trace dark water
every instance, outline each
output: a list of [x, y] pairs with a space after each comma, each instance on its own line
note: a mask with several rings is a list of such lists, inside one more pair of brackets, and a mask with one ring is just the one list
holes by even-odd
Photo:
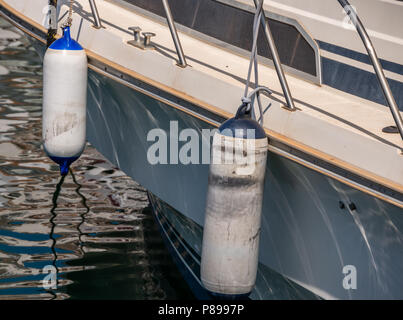
[[[46, 157], [41, 147], [41, 102], [42, 86], [41, 61], [24, 37], [7, 23], [0, 19], [0, 299], [164, 299], [189, 298], [193, 297], [165, 248], [148, 205], [147, 195], [144, 189], [108, 162], [92, 147], [88, 146], [80, 159], [73, 165], [72, 170], [65, 179], [61, 180], [57, 166]], [[56, 288], [43, 288], [43, 281], [46, 275], [43, 270], [47, 265], [55, 276], [52, 283]]]

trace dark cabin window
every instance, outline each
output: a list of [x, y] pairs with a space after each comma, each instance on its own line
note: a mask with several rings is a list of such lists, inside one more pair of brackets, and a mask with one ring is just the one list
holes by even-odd
[[[252, 43], [253, 14], [249, 12], [236, 7], [213, 0], [170, 0], [169, 2], [175, 22], [204, 34], [235, 46], [250, 51]], [[272, 32], [281, 60], [283, 64], [311, 75], [317, 76], [315, 54], [314, 50], [296, 28], [292, 25], [272, 19], [268, 19]], [[150, 12], [165, 18], [165, 12], [161, 1], [139, 0], [123, 0]], [[272, 59], [262, 28], [258, 40], [258, 45], [259, 55]]]

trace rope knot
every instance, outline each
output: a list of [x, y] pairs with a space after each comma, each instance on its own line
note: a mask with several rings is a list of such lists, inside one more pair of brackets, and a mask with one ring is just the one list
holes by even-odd
[[241, 101], [242, 101], [243, 104], [247, 104], [247, 105], [251, 104], [251, 98], [247, 97], [242, 97]]

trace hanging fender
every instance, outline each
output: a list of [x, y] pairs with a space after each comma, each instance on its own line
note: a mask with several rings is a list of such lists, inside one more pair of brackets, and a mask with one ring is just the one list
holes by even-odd
[[63, 37], [53, 42], [47, 50], [45, 54], [43, 66], [43, 99], [42, 122], [42, 132], [43, 146], [46, 153], [50, 158], [60, 166], [60, 171], [62, 175], [67, 175], [70, 164], [79, 158], [84, 149], [86, 140], [86, 112], [87, 90], [87, 57], [85, 51], [75, 40], [71, 39], [69, 26], [63, 28]]
[[257, 121], [251, 119], [245, 112], [242, 106], [235, 117], [223, 123], [213, 138], [213, 142], [209, 176], [202, 247], [201, 270], [201, 281], [207, 290], [217, 295], [223, 295], [228, 298], [236, 296], [248, 295], [254, 287], [257, 272], [259, 241], [263, 195], [263, 189], [266, 166], [268, 141], [264, 131]]

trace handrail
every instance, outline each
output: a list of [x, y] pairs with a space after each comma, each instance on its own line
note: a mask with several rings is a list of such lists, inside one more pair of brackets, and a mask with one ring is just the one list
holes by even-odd
[[338, 1], [345, 11], [356, 28], [358, 33], [361, 38], [370, 58], [379, 82], [382, 88], [383, 92], [388, 104], [397, 127], [403, 141], [403, 123], [401, 115], [398, 107], [383, 70], [374, 47], [370, 38], [366, 30], [357, 14], [347, 0], [338, 0]]
[[[48, 48], [56, 39], [55, 37], [57, 33], [57, 26], [58, 24], [56, 12], [57, 12], [57, 0], [49, 0], [48, 3], [49, 7], [48, 8], [50, 17], [49, 18], [49, 27], [48, 27], [46, 40], [47, 42], [46, 47]], [[52, 11], [51, 7], [52, 8], [54, 8], [54, 11]], [[54, 12], [54, 17], [51, 13]]]
[[[273, 60], [276, 71], [287, 103], [287, 109], [291, 111], [295, 111], [296, 110], [292, 96], [285, 76], [280, 59], [270, 28], [265, 15], [264, 10], [262, 10], [261, 23], [263, 27]], [[258, 8], [258, 1], [265, 1], [263, 0], [254, 0], [255, 7]]]
[[177, 32], [174, 22], [174, 21], [170, 8], [168, 1], [169, 0], [162, 0], [162, 1], [166, 15], [167, 22], [171, 33], [174, 44], [175, 45], [178, 57], [178, 66], [182, 67], [186, 67], [187, 65], [186, 61], [180, 41]]
[[89, 2], [91, 9], [94, 21], [94, 23], [93, 27], [97, 29], [99, 29], [103, 27], [101, 23], [101, 22], [97, 8], [96, 4], [94, 0], [89, 0]]

